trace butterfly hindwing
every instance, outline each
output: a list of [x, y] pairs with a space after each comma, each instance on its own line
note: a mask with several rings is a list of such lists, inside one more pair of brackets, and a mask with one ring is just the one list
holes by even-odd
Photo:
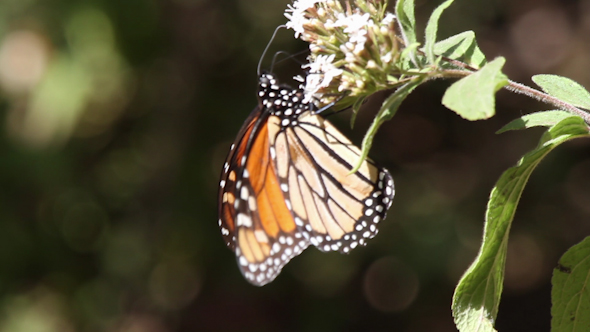
[[390, 207], [394, 192], [393, 181], [387, 170], [378, 167], [370, 160], [364, 161], [359, 171], [351, 174], [352, 167], [360, 157], [360, 150], [355, 146], [328, 121], [308, 111], [298, 118], [298, 127], [285, 128], [276, 138], [276, 151], [282, 151], [282, 155], [277, 155], [278, 168], [288, 170], [280, 172], [281, 187], [288, 188], [287, 193], [296, 222], [300, 226], [300, 230], [310, 242], [323, 251], [338, 251], [346, 253], [357, 246], [366, 244], [366, 240], [375, 236], [378, 232], [377, 225], [385, 216], [386, 211]]

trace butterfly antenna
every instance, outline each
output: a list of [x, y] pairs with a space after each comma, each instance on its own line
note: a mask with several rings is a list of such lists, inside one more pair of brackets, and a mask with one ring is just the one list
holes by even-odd
[[[320, 114], [336, 105], [341, 100], [348, 95], [348, 93], [344, 93], [340, 95], [335, 99], [335, 100], [324, 106], [312, 112], [315, 114]], [[340, 109], [332, 112], [332, 113], [323, 116], [325, 117], [342, 112], [348, 110], [352, 108], [352, 105]]]
[[284, 25], [279, 25], [275, 30], [270, 40], [264, 50], [259, 61], [257, 69], [257, 75], [260, 76], [261, 74], [261, 64], [266, 54], [278, 31], [282, 28], [286, 28], [286, 26]]
[[[297, 57], [308, 52], [309, 50], [307, 49], [291, 54], [289, 52], [283, 51], [277, 51], [273, 57], [273, 60], [271, 64], [271, 72], [274, 67], [273, 66], [287, 60], [292, 59], [300, 65], [304, 65], [304, 62], [296, 58]], [[277, 60], [277, 59], [279, 55], [286, 55], [286, 57], [278, 61]]]

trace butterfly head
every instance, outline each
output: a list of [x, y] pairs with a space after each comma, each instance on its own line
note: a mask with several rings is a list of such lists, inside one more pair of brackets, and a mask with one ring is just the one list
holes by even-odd
[[258, 92], [259, 97], [263, 97], [269, 93], [269, 92], [279, 90], [278, 81], [274, 75], [270, 73], [262, 73], [259, 77], [259, 84], [258, 88], [259, 90], [259, 94]]
[[264, 108], [268, 112], [273, 115], [278, 116], [283, 120], [287, 118], [289, 119], [281, 122], [286, 125], [300, 116], [303, 112], [314, 109], [315, 104], [304, 101], [304, 92], [300, 89], [294, 89], [287, 85], [279, 84], [278, 81], [274, 75], [269, 73], [264, 73], [260, 75], [259, 82], [259, 89], [258, 94], [259, 102]]

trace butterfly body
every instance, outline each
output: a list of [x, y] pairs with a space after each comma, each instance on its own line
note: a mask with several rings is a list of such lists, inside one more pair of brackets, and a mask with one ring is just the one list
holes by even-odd
[[393, 181], [388, 171], [378, 167], [371, 160], [366, 160], [357, 172], [349, 174], [361, 151], [355, 146], [328, 121], [314, 113], [315, 104], [305, 101], [302, 90], [279, 85], [273, 74], [261, 74], [258, 94], [259, 104], [246, 120], [230, 150], [222, 171], [219, 198], [219, 225], [226, 244], [235, 252], [240, 269], [245, 278], [253, 284], [261, 286], [273, 280], [288, 261], [312, 244], [322, 251], [338, 251], [347, 253], [359, 245], [363, 245], [378, 232], [377, 225], [385, 216], [394, 195]]

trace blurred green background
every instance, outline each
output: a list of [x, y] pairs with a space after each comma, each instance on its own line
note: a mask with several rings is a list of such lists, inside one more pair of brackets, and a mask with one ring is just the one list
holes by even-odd
[[[493, 134], [507, 121], [545, 106], [501, 90], [497, 103], [498, 115], [491, 120], [469, 123], [443, 108], [439, 102], [448, 82], [431, 82], [412, 93], [394, 120], [382, 126], [371, 153], [373, 158], [392, 170], [398, 195], [377, 237], [348, 256], [309, 249], [293, 260], [273, 283], [260, 289], [248, 284], [239, 273], [233, 253], [225, 247], [217, 226], [217, 201], [218, 178], [225, 155], [238, 129], [256, 103], [256, 64], [275, 27], [286, 21], [282, 15], [287, 0], [1, 0], [0, 5], [0, 332], [63, 332], [88, 331], [147, 332], [226, 331], [454, 331], [450, 309], [453, 287], [478, 250], [488, 194], [499, 175], [537, 142], [541, 130]], [[590, 233], [590, 162], [588, 141], [573, 141], [553, 152], [533, 175], [516, 216], [510, 240], [505, 289], [497, 324], [501, 331], [540, 331], [550, 329], [550, 275], [561, 253]], [[556, 72], [590, 87], [590, 1], [558, 0], [458, 0], [443, 16], [439, 37], [473, 29], [488, 60], [501, 54], [507, 58], [506, 73], [513, 79], [530, 85], [530, 75]], [[348, 126], [349, 113], [343, 112], [331, 119], [358, 143], [384, 95], [377, 95], [367, 103], [353, 131]], [[269, 54], [281, 50], [294, 54], [307, 46], [293, 39], [292, 31], [281, 31]], [[438, 1], [418, 0], [416, 11], [421, 28]], [[297, 61], [284, 61], [273, 69], [287, 82], [297, 71]]]

